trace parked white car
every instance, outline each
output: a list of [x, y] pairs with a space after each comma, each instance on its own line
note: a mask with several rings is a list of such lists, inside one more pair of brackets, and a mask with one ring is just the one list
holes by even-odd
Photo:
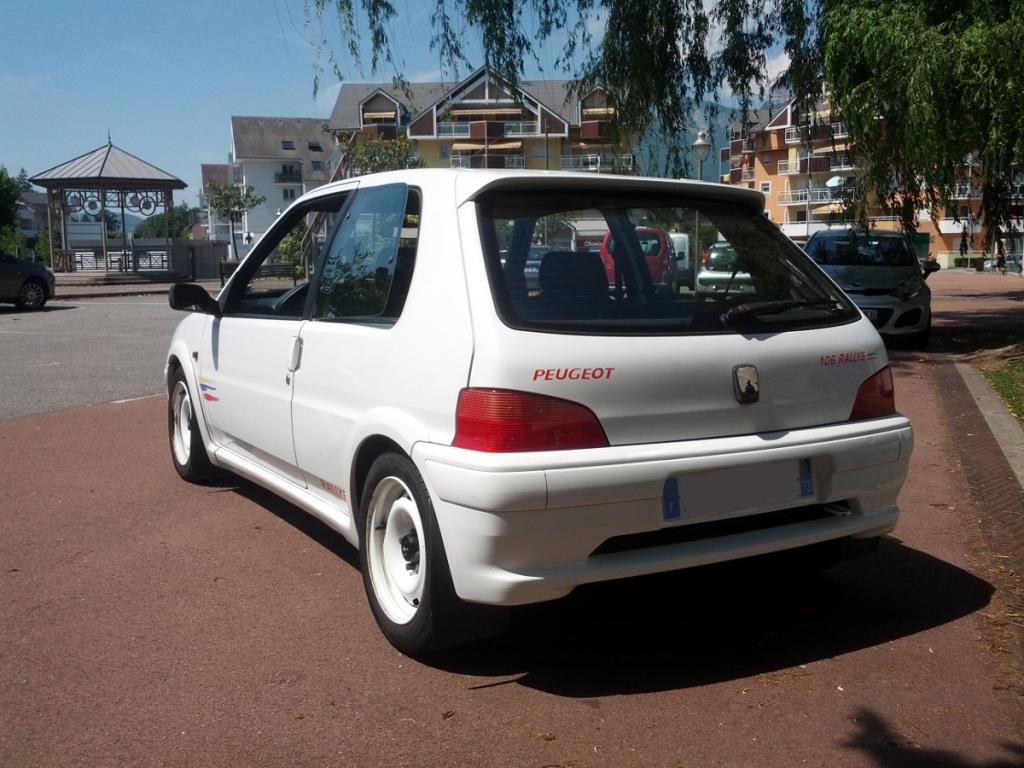
[[[557, 599], [581, 585], [797, 548], [876, 540], [894, 528], [914, 438], [907, 419], [895, 411], [892, 378], [879, 334], [835, 284], [762, 215], [762, 195], [723, 185], [585, 174], [508, 171], [417, 170], [368, 176], [324, 186], [300, 198], [255, 246], [216, 299], [192, 283], [172, 287], [169, 302], [177, 309], [195, 308], [177, 327], [168, 352], [169, 434], [173, 464], [184, 479], [201, 482], [221, 467], [260, 484], [321, 519], [359, 548], [368, 600], [384, 634], [399, 650], [418, 655], [497, 630], [507, 606]], [[655, 290], [635, 230], [669, 220], [685, 229], [697, 215], [735, 249], [754, 291], [705, 297]], [[532, 289], [524, 274], [535, 234], [542, 228], [554, 244], [565, 221], [602, 216], [620, 244], [615, 256], [625, 284], [611, 296], [600, 252], [554, 248], [543, 255]], [[293, 259], [297, 228], [311, 267], [311, 279], [279, 280], [270, 265]]]

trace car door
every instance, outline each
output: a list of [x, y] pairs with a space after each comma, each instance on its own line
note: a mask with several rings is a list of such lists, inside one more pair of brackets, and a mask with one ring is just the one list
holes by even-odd
[[291, 420], [291, 404], [294, 374], [301, 362], [301, 328], [304, 322], [309, 288], [308, 271], [347, 196], [343, 192], [294, 206], [274, 224], [236, 271], [221, 298], [222, 316], [206, 324], [199, 363], [202, 406], [214, 440], [222, 450], [230, 451], [300, 485], [304, 482], [296, 467]]
[[16, 297], [23, 278], [17, 260], [0, 251], [0, 299], [10, 300]]
[[412, 277], [418, 239], [420, 194], [402, 183], [361, 188], [350, 204], [325, 255], [311, 303], [310, 320], [301, 327], [303, 361], [295, 377], [293, 424], [297, 459], [310, 492], [335, 505], [347, 508], [350, 496], [348, 465], [353, 448], [351, 438], [354, 421], [383, 402], [393, 405], [401, 402], [410, 378], [402, 373], [401, 342], [394, 327], [402, 313]]

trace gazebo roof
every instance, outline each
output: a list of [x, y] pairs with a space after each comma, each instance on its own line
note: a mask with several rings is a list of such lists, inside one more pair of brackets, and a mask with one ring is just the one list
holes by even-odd
[[188, 186], [180, 179], [115, 146], [108, 140], [108, 144], [33, 176], [29, 181], [45, 188], [54, 187], [65, 187], [77, 184], [102, 184], [106, 186], [134, 187], [147, 186], [182, 189]]

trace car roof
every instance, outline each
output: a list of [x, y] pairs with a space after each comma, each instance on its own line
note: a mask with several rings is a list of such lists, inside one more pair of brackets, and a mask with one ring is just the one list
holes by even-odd
[[764, 195], [755, 190], [723, 184], [639, 176], [627, 176], [586, 172], [472, 169], [443, 169], [411, 169], [364, 175], [324, 185], [309, 193], [308, 199], [359, 186], [404, 183], [418, 186], [422, 188], [451, 189], [455, 194], [455, 204], [459, 206], [475, 199], [487, 191], [496, 188], [528, 188], [542, 184], [547, 187], [567, 190], [588, 189], [644, 190], [673, 193], [740, 205], [761, 212], [764, 208]]

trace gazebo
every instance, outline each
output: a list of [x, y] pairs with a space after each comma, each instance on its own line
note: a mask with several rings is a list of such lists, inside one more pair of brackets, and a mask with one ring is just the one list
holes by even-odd
[[[148, 217], [161, 210], [166, 214], [173, 209], [173, 190], [185, 189], [187, 185], [176, 177], [113, 145], [108, 137], [108, 144], [33, 176], [29, 181], [47, 190], [48, 222], [54, 271], [92, 271], [132, 273], [174, 273], [172, 234], [169, 230], [170, 216], [165, 215], [163, 243], [129, 243], [125, 221], [125, 211]], [[76, 212], [97, 216], [101, 222], [98, 247], [89, 240], [88, 247], [76, 247], [71, 218]], [[108, 243], [106, 231], [106, 212], [120, 210], [121, 228], [121, 244]], [[60, 248], [53, 248], [56, 233], [60, 234]], [[59, 221], [59, 230], [53, 229], [54, 216]]]

